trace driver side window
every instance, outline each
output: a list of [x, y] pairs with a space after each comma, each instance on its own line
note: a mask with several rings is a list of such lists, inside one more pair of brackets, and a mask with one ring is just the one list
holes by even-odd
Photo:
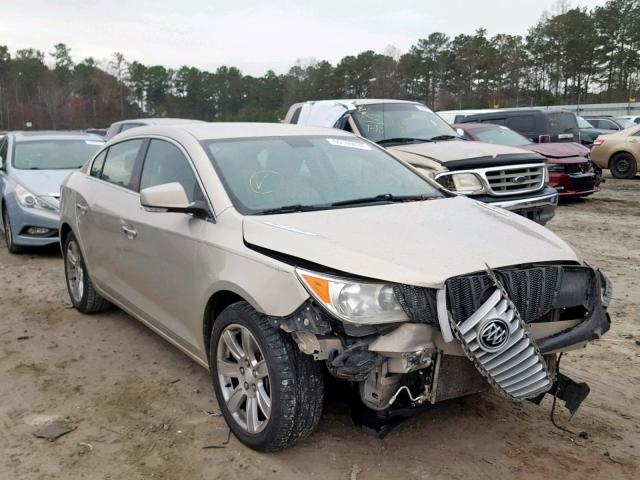
[[189, 202], [200, 201], [205, 198], [201, 190], [194, 172], [189, 162], [180, 149], [171, 143], [163, 140], [152, 139], [146, 154], [141, 177], [140, 190], [159, 185], [176, 182], [181, 184], [185, 191]]

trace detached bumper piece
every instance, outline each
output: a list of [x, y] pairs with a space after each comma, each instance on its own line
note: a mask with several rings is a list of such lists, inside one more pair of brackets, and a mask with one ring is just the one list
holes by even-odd
[[451, 326], [454, 334], [461, 343], [464, 351], [493, 387], [513, 400], [522, 400], [534, 397], [549, 390], [552, 385], [552, 380], [547, 368], [546, 363], [535, 344], [529, 336], [524, 323], [514, 305], [500, 285], [496, 285], [494, 291], [484, 304], [467, 319], [461, 322], [452, 321]]
[[[565, 402], [565, 407], [573, 416], [584, 400], [586, 399], [590, 392], [589, 386], [585, 383], [579, 383], [558, 372], [556, 380], [547, 393]], [[545, 393], [542, 393], [538, 396], [529, 400], [539, 405], [544, 397]]]
[[[610, 320], [606, 309], [612, 294], [611, 283], [602, 273], [589, 267], [571, 266], [541, 265], [525, 269], [497, 270], [494, 273], [522, 319], [526, 323], [542, 321], [552, 312], [580, 308], [584, 316], [578, 325], [555, 335], [537, 340], [537, 348], [544, 354], [560, 351], [564, 348], [597, 339], [610, 328]], [[487, 300], [495, 288], [495, 282], [487, 272], [479, 274], [457, 277], [448, 280], [446, 284], [448, 301], [448, 307], [453, 324], [459, 324], [476, 312]]]

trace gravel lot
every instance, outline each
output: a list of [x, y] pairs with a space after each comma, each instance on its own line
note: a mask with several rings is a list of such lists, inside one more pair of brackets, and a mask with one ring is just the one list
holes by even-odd
[[[571, 422], [563, 409], [559, 409], [558, 421], [577, 432], [587, 432], [586, 438], [572, 436], [555, 429], [549, 421], [550, 401], [546, 399], [540, 408], [530, 403], [513, 404], [490, 393], [449, 402], [404, 422], [382, 441], [354, 427], [344, 405], [330, 402], [316, 434], [288, 451], [263, 456], [245, 448], [233, 436], [225, 447], [228, 432], [222, 418], [204, 413], [218, 411], [207, 372], [117, 308], [95, 316], [84, 316], [70, 308], [64, 284], [61, 258], [56, 249], [11, 257], [0, 244], [0, 479], [122, 479], [155, 478], [178, 479], [194, 478], [367, 479], [561, 478], [565, 480], [591, 478], [637, 478], [640, 462], [640, 179], [619, 181], [608, 178], [602, 192], [588, 199], [562, 205], [549, 227], [581, 250], [589, 263], [601, 267], [614, 282], [615, 294], [610, 310], [614, 325], [606, 337], [587, 348], [564, 355], [564, 373], [589, 383], [593, 391]], [[52, 443], [33, 436], [44, 425], [55, 420], [64, 421], [76, 429]]]

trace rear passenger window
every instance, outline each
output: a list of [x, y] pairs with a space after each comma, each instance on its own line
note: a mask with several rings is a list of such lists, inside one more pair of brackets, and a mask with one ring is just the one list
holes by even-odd
[[5, 137], [4, 139], [0, 139], [0, 156], [2, 159], [2, 164], [6, 164], [8, 160], [7, 158], [8, 150], [8, 141]]
[[193, 170], [190, 165], [187, 159], [178, 147], [167, 141], [153, 139], [150, 143], [145, 159], [141, 179], [140, 190], [159, 185], [176, 182], [182, 185], [190, 202], [204, 199]]
[[100, 178], [105, 159], [107, 154], [107, 150], [102, 151], [94, 160], [92, 164], [90, 172], [90, 176]]
[[111, 146], [108, 151], [102, 172], [101, 178], [106, 181], [119, 186], [130, 188], [132, 178], [135, 164], [139, 149], [144, 141], [140, 139], [121, 142]]
[[139, 123], [125, 123], [121, 125], [120, 133], [135, 127], [143, 126], [143, 124]]
[[483, 119], [482, 122], [483, 123], [488, 123], [500, 125], [505, 125], [506, 123], [506, 119], [504, 118], [491, 118], [487, 119]]
[[535, 123], [533, 115], [522, 115], [520, 116], [515, 116], [507, 119], [506, 126], [518, 132], [530, 132], [535, 131]]

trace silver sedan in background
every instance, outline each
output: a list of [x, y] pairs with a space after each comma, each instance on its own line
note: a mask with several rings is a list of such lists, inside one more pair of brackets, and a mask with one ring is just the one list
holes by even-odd
[[55, 132], [34, 131], [30, 132], [9, 132], [0, 137], [0, 192], [2, 219], [2, 225], [7, 247], [11, 253], [19, 253], [24, 246], [43, 246], [58, 243], [59, 205], [60, 186], [69, 174], [83, 166], [97, 151], [103, 144], [102, 139], [95, 135], [78, 132]]

